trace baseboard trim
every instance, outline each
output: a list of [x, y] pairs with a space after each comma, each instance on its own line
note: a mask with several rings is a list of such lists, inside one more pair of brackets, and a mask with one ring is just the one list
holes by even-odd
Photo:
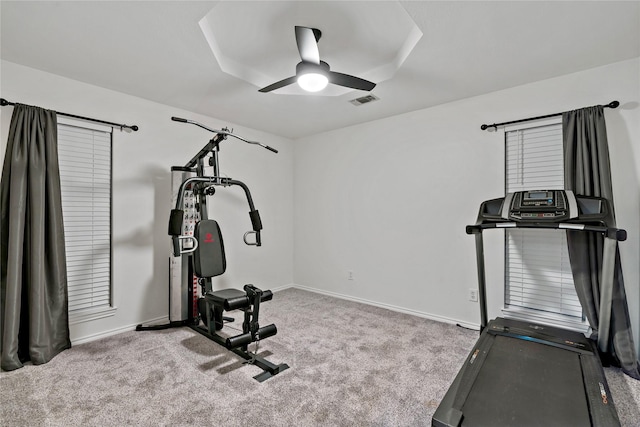
[[[342, 299], [382, 308], [397, 312], [450, 324], [454, 324], [468, 329], [479, 330], [479, 325], [462, 321], [447, 317], [410, 309], [402, 307], [361, 298], [339, 293], [291, 283], [280, 286], [270, 289], [275, 293], [288, 289], [293, 288]], [[114, 335], [135, 330], [138, 323], [116, 328], [72, 339], [72, 345], [78, 345], [94, 341]], [[163, 316], [154, 319], [150, 319], [141, 323], [145, 325], [166, 323], [169, 321], [168, 316]]]
[[396, 312], [412, 315], [418, 317], [424, 318], [449, 324], [454, 324], [465, 328], [479, 331], [479, 325], [477, 324], [470, 323], [447, 317], [410, 309], [402, 307], [370, 300], [330, 291], [310, 287], [296, 284], [293, 284], [283, 288], [294, 288], [316, 293], [342, 299], [365, 304], [390, 310]]
[[290, 284], [282, 285], [274, 288], [270, 288], [270, 290], [274, 293], [291, 288], [295, 288], [296, 286], [295, 284], [291, 283]]
[[[134, 331], [139, 323], [135, 323], [137, 324], [128, 325], [89, 335], [73, 339], [72, 340], [72, 346], [78, 345], [94, 341], [111, 336], [126, 332]], [[154, 324], [160, 324], [167, 323], [169, 320], [168, 316], [163, 316], [158, 318], [148, 320], [141, 323], [145, 325]]]

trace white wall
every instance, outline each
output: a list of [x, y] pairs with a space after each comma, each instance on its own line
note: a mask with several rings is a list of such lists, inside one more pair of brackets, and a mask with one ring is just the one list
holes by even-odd
[[[71, 113], [141, 126], [139, 133], [114, 132], [114, 171], [113, 220], [115, 304], [119, 307], [115, 316], [72, 327], [74, 342], [131, 327], [139, 322], [166, 316], [169, 239], [166, 233], [169, 208], [169, 167], [186, 163], [211, 137], [202, 129], [169, 121], [170, 116], [183, 116], [216, 128], [228, 125], [247, 138], [260, 140], [280, 150], [279, 155], [235, 141], [225, 141], [221, 155], [222, 172], [249, 184], [264, 223], [263, 248], [245, 247], [240, 238], [251, 227], [240, 189], [218, 191], [215, 211], [223, 228], [229, 264], [227, 273], [217, 280], [217, 285], [252, 283], [269, 289], [295, 284], [449, 321], [478, 324], [478, 305], [467, 300], [468, 289], [476, 287], [474, 238], [464, 233], [464, 226], [474, 222], [480, 201], [503, 194], [503, 134], [480, 131], [480, 124], [518, 119], [619, 100], [622, 107], [606, 111], [618, 225], [628, 230], [629, 239], [620, 247], [637, 347], [640, 341], [640, 213], [640, 60], [636, 59], [561, 77], [293, 141], [2, 61], [0, 72], [3, 98]], [[502, 292], [501, 233], [485, 233], [492, 316], [497, 316]], [[11, 108], [0, 108], [0, 157], [4, 154]], [[347, 280], [347, 271], [354, 271], [354, 281]]]
[[[293, 144], [290, 140], [116, 92], [78, 82], [8, 62], [2, 61], [1, 75], [2, 97], [9, 100], [69, 113], [140, 126], [140, 131], [128, 133], [115, 130], [113, 140], [113, 277], [115, 301], [118, 310], [114, 316], [71, 327], [72, 341], [77, 342], [132, 327], [141, 322], [168, 316], [168, 265], [170, 242], [166, 232], [170, 207], [170, 166], [184, 166], [208, 141], [213, 134], [194, 126], [170, 121], [171, 116], [185, 117], [213, 128], [228, 126], [243, 137], [263, 142], [279, 150], [278, 155], [231, 138], [221, 144], [221, 172], [246, 183], [252, 192], [256, 208], [260, 211], [264, 227], [262, 247], [248, 247], [242, 241], [243, 232], [251, 229], [248, 206], [241, 188], [220, 189], [214, 199], [214, 211], [219, 219], [225, 240], [228, 265], [226, 274], [216, 279], [215, 285], [241, 286], [248, 282], [265, 289], [286, 286], [292, 284], [293, 238], [292, 218], [293, 210]], [[12, 107], [2, 107], [1, 112], [1, 151], [4, 155]]]
[[[628, 230], [629, 239], [621, 244], [621, 254], [636, 343], [639, 349], [640, 315], [640, 113], [639, 59], [634, 59], [599, 68], [518, 87], [301, 139], [295, 143], [295, 238], [294, 281], [299, 285], [349, 297], [359, 298], [440, 319], [471, 324], [479, 324], [479, 305], [468, 301], [468, 289], [477, 287], [474, 238], [465, 234], [465, 225], [475, 223], [479, 202], [504, 195], [504, 133], [480, 131], [480, 125], [548, 114], [619, 100], [620, 108], [606, 111], [618, 226]], [[485, 233], [491, 318], [499, 314], [503, 287], [501, 247], [502, 232]], [[354, 271], [354, 281], [347, 280], [347, 271]]]

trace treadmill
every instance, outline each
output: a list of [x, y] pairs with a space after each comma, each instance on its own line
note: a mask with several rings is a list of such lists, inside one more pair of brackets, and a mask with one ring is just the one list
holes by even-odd
[[[475, 234], [481, 317], [481, 335], [434, 414], [431, 426], [621, 426], [604, 373], [598, 351], [606, 352], [610, 322], [613, 275], [617, 242], [626, 240], [626, 231], [616, 227], [608, 201], [603, 198], [578, 196], [567, 190], [536, 190], [509, 193], [505, 197], [486, 201], [481, 204], [476, 224], [467, 226], [466, 233]], [[604, 241], [598, 344], [581, 333], [529, 322], [498, 317], [487, 324], [487, 311], [483, 235], [483, 230], [508, 228], [561, 229], [602, 234]]]

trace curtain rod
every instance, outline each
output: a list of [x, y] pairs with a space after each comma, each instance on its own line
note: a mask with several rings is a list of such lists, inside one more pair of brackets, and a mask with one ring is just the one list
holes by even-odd
[[[84, 120], [90, 121], [98, 123], [105, 124], [125, 130], [129, 129], [134, 131], [138, 131], [138, 126], [134, 125], [130, 126], [128, 125], [110, 122], [92, 118], [84, 117], [82, 116], [65, 113], [60, 112], [56, 112], [56, 114], [63, 116]], [[3, 98], [0, 98], [0, 106], [14, 106], [16, 103], [10, 102]]]
[[[496, 123], [489, 125], [485, 124], [481, 125], [481, 130], [486, 130], [492, 128], [497, 131], [497, 127], [511, 124], [542, 119], [547, 118], [559, 116], [563, 114], [562, 112], [558, 113], [541, 116], [523, 119], [512, 121], [500, 123]], [[601, 106], [607, 108], [611, 108], [613, 109], [619, 107], [619, 102], [614, 100], [608, 104]]]

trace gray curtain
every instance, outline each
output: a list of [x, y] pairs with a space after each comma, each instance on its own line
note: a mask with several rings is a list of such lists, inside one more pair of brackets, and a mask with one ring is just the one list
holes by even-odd
[[28, 360], [35, 364], [46, 363], [63, 350], [71, 347], [68, 323], [67, 278], [57, 145], [57, 120], [55, 112], [36, 107], [16, 104], [12, 115], [0, 186], [1, 215], [0, 278], [0, 330], [1, 366], [3, 370], [13, 370], [21, 367]]
[[[609, 200], [613, 210], [613, 197], [608, 145], [603, 106], [595, 106], [563, 113], [563, 135], [565, 162], [565, 187], [579, 195], [603, 197]], [[569, 254], [577, 293], [586, 315], [592, 327], [596, 328], [598, 324], [600, 301], [600, 276], [602, 268], [604, 237], [598, 234], [567, 231]], [[612, 310], [608, 344], [609, 354], [602, 355], [604, 363], [611, 363], [622, 368], [629, 375], [640, 380], [637, 357], [633, 340], [620, 260], [619, 250], [616, 249], [614, 273]], [[593, 338], [597, 338], [598, 331], [594, 331]], [[619, 226], [624, 229], [624, 223]]]

